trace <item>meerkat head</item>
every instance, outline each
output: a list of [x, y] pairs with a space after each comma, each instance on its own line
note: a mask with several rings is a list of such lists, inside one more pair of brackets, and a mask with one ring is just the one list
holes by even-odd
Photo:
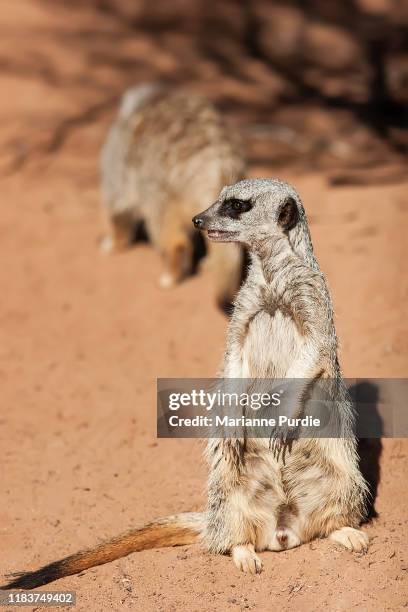
[[253, 243], [261, 238], [284, 233], [288, 235], [305, 217], [304, 209], [299, 196], [293, 187], [286, 183], [275, 179], [248, 179], [223, 188], [216, 202], [206, 210], [192, 218], [195, 228], [206, 231], [210, 240], [220, 242], [240, 242], [250, 247]]

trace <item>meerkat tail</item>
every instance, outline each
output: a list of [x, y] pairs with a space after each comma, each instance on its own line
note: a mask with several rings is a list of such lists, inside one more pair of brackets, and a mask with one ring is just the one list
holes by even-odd
[[91, 549], [85, 550], [51, 563], [33, 572], [24, 572], [10, 575], [16, 577], [7, 584], [0, 586], [0, 590], [17, 589], [33, 589], [70, 575], [77, 574], [87, 569], [110, 562], [141, 550], [190, 544], [197, 542], [204, 527], [204, 513], [183, 513], [153, 521], [140, 528], [131, 530], [120, 535]]
[[134, 112], [151, 100], [156, 94], [160, 92], [161, 88], [160, 83], [147, 83], [132, 87], [126, 90], [123, 95], [121, 101], [118, 115], [121, 120], [126, 120], [130, 118]]

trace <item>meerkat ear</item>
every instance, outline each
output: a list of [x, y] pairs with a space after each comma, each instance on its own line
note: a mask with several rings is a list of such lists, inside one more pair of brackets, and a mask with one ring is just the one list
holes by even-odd
[[294, 198], [290, 197], [284, 202], [281, 208], [279, 214], [278, 220], [278, 224], [283, 230], [287, 231], [293, 228], [296, 224], [298, 220], [299, 214], [297, 204]]

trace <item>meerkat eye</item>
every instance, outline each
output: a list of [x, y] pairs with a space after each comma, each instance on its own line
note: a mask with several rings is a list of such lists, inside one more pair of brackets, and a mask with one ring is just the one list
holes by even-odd
[[227, 216], [234, 219], [238, 219], [242, 213], [248, 212], [252, 208], [252, 204], [250, 200], [243, 200], [236, 198], [231, 198], [224, 201], [221, 207], [220, 212], [221, 216]]

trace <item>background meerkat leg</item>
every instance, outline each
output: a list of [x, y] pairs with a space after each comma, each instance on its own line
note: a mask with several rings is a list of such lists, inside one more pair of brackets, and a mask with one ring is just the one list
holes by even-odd
[[226, 244], [222, 243], [214, 243], [206, 240], [207, 255], [205, 266], [210, 268], [215, 280], [215, 284], [216, 300], [219, 307], [225, 310], [229, 309], [241, 284], [244, 260], [243, 250], [238, 244], [230, 243]]
[[160, 221], [160, 229], [154, 236], [152, 233], [152, 239], [156, 244], [160, 251], [162, 257], [164, 270], [159, 280], [160, 286], [164, 288], [172, 287], [178, 283], [192, 272], [193, 247], [189, 232], [186, 230], [178, 213], [180, 207], [173, 206], [169, 204], [164, 212]]
[[122, 212], [124, 213], [115, 214], [108, 218], [108, 224], [109, 228], [107, 234], [101, 243], [101, 250], [105, 252], [111, 252], [123, 250], [131, 243], [136, 223], [134, 217], [131, 212]]
[[350, 550], [357, 552], [365, 551], [368, 547], [369, 541], [367, 534], [360, 530], [350, 527], [344, 527], [333, 532], [329, 535], [329, 539], [333, 541], [341, 544]]
[[179, 236], [179, 239], [172, 240], [162, 248], [162, 254], [164, 266], [165, 269], [160, 278], [160, 287], [165, 288], [172, 287], [189, 275], [191, 271], [192, 251], [189, 235]]
[[245, 545], [240, 545], [234, 546], [231, 552], [232, 558], [235, 565], [238, 569], [246, 573], [256, 574], [261, 573], [262, 569], [262, 561], [255, 552], [254, 546], [251, 544], [247, 544]]

